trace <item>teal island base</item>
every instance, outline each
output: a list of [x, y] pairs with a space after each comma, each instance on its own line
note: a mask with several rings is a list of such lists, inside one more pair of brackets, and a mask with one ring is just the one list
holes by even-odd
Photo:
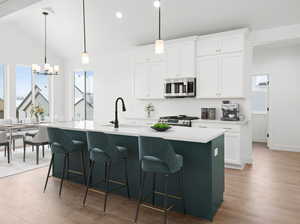
[[[200, 143], [184, 141], [179, 141], [169, 140], [177, 154], [183, 155], [184, 160], [184, 194], [187, 214], [194, 216], [212, 220], [218, 209], [221, 205], [223, 201], [224, 185], [224, 136], [222, 135], [207, 143]], [[117, 145], [121, 145], [127, 147], [129, 151], [128, 166], [130, 190], [131, 198], [138, 199], [140, 177], [139, 173], [138, 148], [138, 136], [111, 135]], [[104, 164], [96, 164], [92, 178], [93, 182], [93, 187], [104, 191], [104, 185], [98, 184], [104, 177]], [[124, 176], [124, 167], [122, 163], [112, 164], [111, 179], [122, 181]], [[63, 155], [56, 155], [54, 160], [53, 169], [53, 176], [60, 178], [62, 176], [63, 160]], [[179, 195], [180, 187], [178, 184], [178, 176], [174, 175], [169, 178], [168, 191], [170, 194]], [[71, 154], [69, 167], [73, 170], [81, 171], [81, 163], [80, 154]], [[73, 135], [73, 139], [82, 140], [86, 141], [85, 131], [71, 131]], [[175, 204], [174, 211], [183, 212], [182, 202], [179, 200], [169, 199], [169, 203]], [[145, 195], [151, 194], [152, 186], [152, 179], [149, 174], [145, 184]], [[69, 180], [78, 183], [83, 184], [82, 177], [77, 175], [69, 174]], [[163, 178], [158, 176], [156, 183], [158, 191], [163, 191]], [[156, 205], [162, 206], [162, 198], [157, 195]], [[122, 195], [127, 196], [125, 188], [118, 192], [114, 192]], [[86, 164], [88, 164], [88, 150], [86, 150]], [[117, 187], [112, 182], [111, 188]], [[151, 196], [148, 202], [151, 203]]]

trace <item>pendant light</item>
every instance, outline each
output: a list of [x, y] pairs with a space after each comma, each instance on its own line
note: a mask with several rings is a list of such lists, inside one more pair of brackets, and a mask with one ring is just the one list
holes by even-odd
[[47, 20], [48, 12], [43, 11], [45, 12], [41, 13], [44, 15], [45, 21], [44, 19], [45, 27], [45, 35], [44, 39], [45, 43], [44, 44], [45, 50], [44, 63], [43, 65], [33, 64], [32, 66], [32, 70], [33, 74], [42, 75], [59, 75], [59, 73], [60, 69], [58, 65], [50, 66], [52, 65], [48, 64], [47, 57]]
[[83, 51], [81, 55], [81, 61], [83, 65], [85, 65], [89, 64], [90, 60], [89, 57], [87, 50], [86, 35], [86, 26], [85, 9], [85, 0], [83, 0], [83, 33], [84, 47]]
[[157, 8], [158, 8], [159, 20], [159, 29], [158, 38], [155, 42], [155, 53], [158, 54], [163, 54], [164, 52], [164, 40], [161, 39], [161, 2], [160, 0], [156, 0], [155, 2], [154, 0], [154, 7]]

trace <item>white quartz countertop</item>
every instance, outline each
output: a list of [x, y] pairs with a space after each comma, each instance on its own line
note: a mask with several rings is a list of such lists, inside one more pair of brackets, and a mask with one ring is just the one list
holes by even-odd
[[203, 128], [181, 127], [173, 127], [165, 132], [158, 132], [154, 130], [147, 126], [124, 124], [121, 123], [119, 129], [114, 129], [113, 125], [107, 124], [101, 124], [96, 122], [90, 121], [73, 121], [71, 122], [59, 122], [55, 123], [41, 124], [42, 126], [62, 128], [68, 130], [90, 131], [103, 132], [109, 134], [121, 135], [132, 136], [141, 136], [160, 137], [169, 140], [185, 141], [192, 142], [203, 143], [207, 143], [212, 140], [224, 134], [226, 130], [217, 128]]

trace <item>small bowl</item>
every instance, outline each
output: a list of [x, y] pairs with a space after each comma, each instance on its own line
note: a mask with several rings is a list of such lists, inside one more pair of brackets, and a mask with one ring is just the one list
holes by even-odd
[[158, 128], [154, 126], [151, 126], [151, 128], [159, 132], [164, 132], [170, 129], [172, 127], [168, 126], [170, 127], [161, 128]]

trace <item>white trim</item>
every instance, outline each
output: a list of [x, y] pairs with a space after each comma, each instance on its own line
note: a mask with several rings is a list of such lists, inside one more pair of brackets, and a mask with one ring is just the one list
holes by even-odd
[[286, 145], [282, 145], [270, 144], [269, 147], [270, 150], [281, 151], [297, 152], [300, 152], [300, 146], [294, 146]]

